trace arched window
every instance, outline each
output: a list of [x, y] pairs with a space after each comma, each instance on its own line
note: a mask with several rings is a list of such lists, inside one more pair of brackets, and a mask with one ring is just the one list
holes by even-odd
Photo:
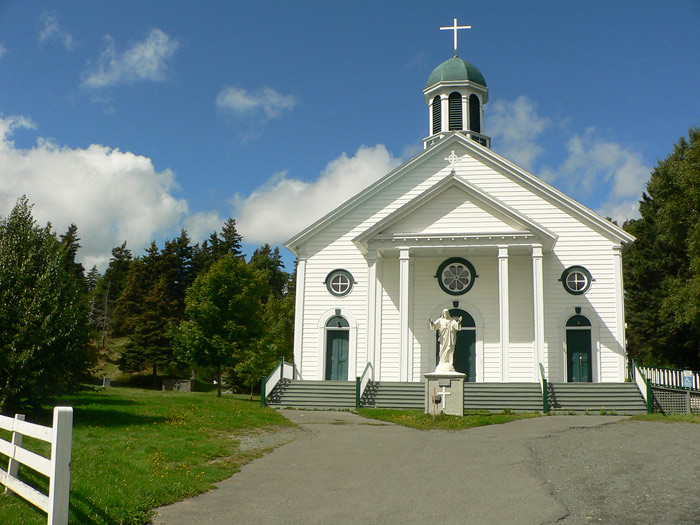
[[432, 114], [433, 120], [432, 133], [435, 134], [439, 133], [441, 130], [441, 100], [440, 96], [436, 96], [433, 100], [432, 105]]
[[479, 99], [476, 94], [471, 94], [469, 98], [469, 108], [470, 126], [470, 130], [477, 133], [481, 133], [480, 117], [480, 103]]
[[454, 92], [449, 95], [449, 130], [463, 130], [462, 121], [462, 98], [461, 94], [457, 92]]

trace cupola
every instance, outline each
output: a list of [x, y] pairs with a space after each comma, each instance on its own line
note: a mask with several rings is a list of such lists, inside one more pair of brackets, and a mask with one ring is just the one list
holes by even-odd
[[454, 30], [454, 56], [437, 66], [429, 76], [423, 93], [429, 109], [429, 136], [424, 139], [424, 149], [442, 139], [448, 131], [457, 131], [463, 133], [486, 147], [490, 147], [490, 137], [483, 134], [483, 107], [488, 101], [488, 89], [482, 73], [473, 65], [457, 55], [457, 30], [471, 28], [471, 26], [458, 26], [456, 17], [453, 26], [441, 27], [440, 30]]

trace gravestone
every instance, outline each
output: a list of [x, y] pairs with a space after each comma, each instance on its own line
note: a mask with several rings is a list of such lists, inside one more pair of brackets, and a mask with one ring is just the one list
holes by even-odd
[[192, 380], [174, 379], [164, 379], [162, 386], [162, 391], [171, 391], [188, 392], [192, 392]]

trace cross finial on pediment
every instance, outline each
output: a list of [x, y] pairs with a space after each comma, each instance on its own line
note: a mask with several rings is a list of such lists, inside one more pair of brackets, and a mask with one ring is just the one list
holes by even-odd
[[459, 29], [469, 29], [473, 26], [469, 25], [463, 26], [457, 26], [457, 18], [454, 18], [453, 26], [440, 27], [440, 30], [453, 30], [454, 34], [454, 56], [457, 57], [458, 38], [457, 34]]
[[456, 163], [459, 158], [455, 153], [453, 149], [449, 156], [444, 158], [444, 160], [448, 161], [453, 172]]

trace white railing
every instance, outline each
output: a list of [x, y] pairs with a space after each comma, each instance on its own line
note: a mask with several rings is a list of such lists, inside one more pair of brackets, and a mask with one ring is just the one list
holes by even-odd
[[648, 408], [650, 403], [648, 382], [646, 378], [637, 363], [633, 359], [633, 378]]
[[676, 388], [690, 388], [696, 390], [700, 390], [700, 372], [696, 372], [688, 370], [648, 367], [639, 367], [644, 376], [654, 385]]
[[297, 373], [295, 365], [292, 363], [285, 362], [284, 358], [282, 358], [277, 366], [267, 378], [263, 378], [261, 390], [261, 405], [264, 405], [265, 401], [280, 381], [284, 379], [297, 379]]
[[369, 362], [368, 362], [360, 378], [359, 390], [358, 395], [360, 400], [361, 399], [369, 383], [373, 381], [373, 365]]
[[[48, 525], [68, 524], [70, 485], [70, 467], [72, 444], [73, 409], [69, 407], [55, 407], [53, 413], [53, 427], [46, 427], [24, 421], [24, 415], [18, 414], [13, 418], [0, 415], [0, 428], [12, 432], [11, 442], [0, 438], [0, 453], [9, 457], [7, 472], [0, 468], [0, 483], [6, 487], [5, 492], [14, 492], [48, 514]], [[49, 478], [49, 491], [46, 495], [18, 479], [17, 475], [19, 464], [23, 464]], [[22, 447], [24, 436], [28, 436], [51, 444], [51, 457], [47, 458]]]

